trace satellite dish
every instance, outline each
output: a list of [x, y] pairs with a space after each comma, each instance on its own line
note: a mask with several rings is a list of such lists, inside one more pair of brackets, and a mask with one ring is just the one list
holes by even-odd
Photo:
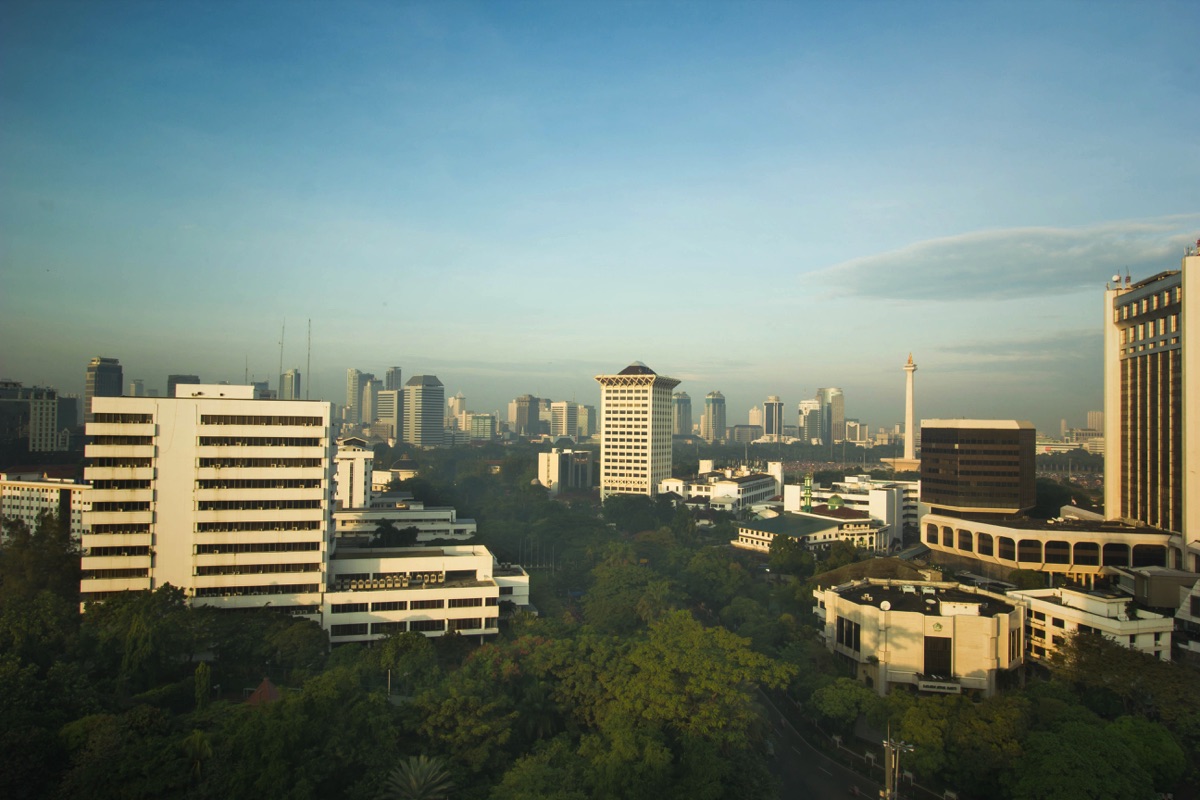
[[1119, 283], [1121, 279], [1121, 277], [1118, 273], [1118, 275], [1114, 275], [1112, 279], [1113, 282], [1117, 282]]
[[880, 609], [884, 611], [889, 611], [891, 608], [891, 604], [889, 600], [883, 600], [880, 605]]

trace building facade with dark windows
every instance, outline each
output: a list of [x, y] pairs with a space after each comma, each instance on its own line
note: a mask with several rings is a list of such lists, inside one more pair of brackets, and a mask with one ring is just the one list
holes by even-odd
[[1036, 506], [1035, 457], [1035, 429], [1031, 422], [1010, 420], [924, 420], [921, 429], [921, 500], [938, 513], [984, 515], [1001, 517], [1017, 515]]

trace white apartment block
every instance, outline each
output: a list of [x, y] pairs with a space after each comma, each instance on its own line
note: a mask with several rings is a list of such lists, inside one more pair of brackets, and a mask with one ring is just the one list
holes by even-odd
[[674, 387], [681, 381], [657, 374], [641, 362], [635, 362], [615, 375], [600, 375], [595, 378], [601, 385], [601, 450], [600, 479], [602, 500], [613, 494], [641, 494], [651, 496], [655, 495], [661, 481], [670, 477], [672, 468], [672, 396]]
[[366, 440], [356, 437], [338, 439], [335, 457], [335, 500], [337, 509], [366, 508], [371, 504], [373, 485], [373, 469], [374, 451], [368, 447]]
[[83, 517], [88, 530], [83, 539], [81, 595], [84, 601], [101, 599], [119, 591], [158, 588], [167, 583], [180, 588], [196, 603], [232, 607], [272, 606], [317, 612], [325, 585], [325, 562], [331, 528], [332, 478], [331, 406], [328, 402], [256, 400], [251, 386], [187, 386], [189, 397], [169, 398], [95, 397], [85, 475], [92, 485], [92, 510]]
[[86, 483], [77, 482], [70, 478], [54, 477], [49, 472], [24, 470], [0, 472], [0, 517], [20, 519], [28, 525], [31, 531], [36, 527], [39, 515], [45, 512], [52, 512], [61, 518], [68, 517], [72, 539], [80, 542], [85, 529], [83, 521], [84, 513], [90, 509], [91, 501], [90, 486]]
[[952, 694], [973, 691], [988, 697], [996, 693], [999, 674], [1021, 666], [1024, 656], [1022, 636], [1025, 609], [1010, 597], [950, 582], [914, 582], [866, 579], [812, 591], [817, 603], [813, 612], [824, 627], [823, 637], [829, 650], [853, 664], [858, 679], [884, 696], [893, 685], [906, 684], [923, 693]]
[[1063, 646], [1068, 636], [1076, 632], [1099, 634], [1117, 643], [1167, 661], [1171, 660], [1171, 647], [1174, 618], [1135, 608], [1127, 595], [1093, 591], [1087, 592], [1064, 587], [1043, 589], [1009, 591], [1008, 597], [1027, 608], [1028, 640], [1026, 644], [1033, 660], [1043, 660]]

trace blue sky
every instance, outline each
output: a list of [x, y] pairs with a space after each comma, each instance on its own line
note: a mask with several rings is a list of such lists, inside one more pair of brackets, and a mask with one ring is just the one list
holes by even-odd
[[792, 407], [826, 384], [844, 388], [848, 413], [876, 426], [901, 421], [906, 354], [918, 361], [918, 416], [1020, 417], [1050, 431], [1100, 405], [1102, 288], [1115, 271], [1144, 275], [1178, 267], [1184, 243], [1200, 238], [1200, 66], [1188, 39], [1200, 24], [1200, 4], [1182, 3], [160, 3], [6, 3], [0, 10], [0, 375], [78, 392], [91, 355], [120, 357], [127, 376], [161, 389], [171, 371], [229, 380], [277, 375], [280, 326], [286, 318], [285, 367], [304, 366], [306, 320], [313, 320], [313, 395], [341, 401], [346, 367], [436, 374], [477, 411], [500, 409], [517, 393], [596, 401], [594, 376], [639, 360], [678, 379], [694, 399], [720, 388], [735, 423], [771, 393]]

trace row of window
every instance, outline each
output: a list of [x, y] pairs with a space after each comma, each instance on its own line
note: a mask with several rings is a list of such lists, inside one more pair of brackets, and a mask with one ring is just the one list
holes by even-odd
[[147, 468], [152, 466], [152, 459], [149, 457], [95, 457], [90, 459], [89, 465], [95, 467], [118, 468]]
[[115, 502], [94, 502], [91, 510], [94, 512], [129, 512], [150, 511], [150, 501], [117, 501]]
[[319, 550], [321, 543], [314, 541], [299, 542], [293, 541], [285, 542], [243, 543], [201, 544], [195, 546], [194, 551], [196, 555], [211, 555], [249, 553], [278, 552], [307, 552]]
[[153, 436], [111, 435], [100, 435], [92, 437], [92, 444], [99, 446], [148, 446], [153, 444]]
[[241, 510], [269, 510], [292, 509], [318, 509], [322, 507], [323, 501], [318, 499], [307, 500], [277, 499], [246, 499], [244, 500], [201, 500], [198, 505], [200, 511]]
[[262, 479], [231, 479], [203, 479], [196, 481], [196, 488], [201, 489], [298, 489], [321, 488], [323, 481], [319, 478], [293, 479], [270, 478]]
[[195, 596], [200, 598], [231, 597], [288, 594], [309, 594], [319, 592], [319, 584], [268, 584], [266, 585], [210, 587], [200, 587], [196, 589]]
[[200, 436], [199, 441], [199, 446], [215, 446], [219, 447], [232, 446], [277, 447], [319, 447], [323, 441], [319, 438], [293, 437], [220, 436]]
[[270, 520], [268, 521], [234, 521], [200, 522], [196, 525], [197, 532], [206, 533], [261, 532], [269, 531], [289, 531], [318, 530], [322, 528], [322, 522], [318, 520], [295, 521], [281, 520]]
[[119, 568], [113, 569], [81, 570], [81, 579], [86, 580], [116, 579], [144, 578], [148, 577], [148, 568]]
[[93, 421], [97, 423], [110, 424], [148, 424], [153, 422], [153, 417], [151, 414], [129, 413], [98, 413], [93, 414]]
[[318, 563], [301, 564], [297, 563], [268, 563], [261, 564], [220, 565], [212, 566], [196, 566], [194, 575], [200, 576], [266, 574], [311, 572], [317, 572], [321, 569]]
[[217, 415], [201, 414], [201, 425], [232, 425], [291, 426], [308, 426], [319, 427], [324, 425], [324, 421], [321, 417], [303, 416], [249, 415]]
[[200, 458], [197, 465], [202, 468], [289, 468], [322, 467], [324, 461], [320, 458], [293, 458], [272, 457], [268, 458]]

